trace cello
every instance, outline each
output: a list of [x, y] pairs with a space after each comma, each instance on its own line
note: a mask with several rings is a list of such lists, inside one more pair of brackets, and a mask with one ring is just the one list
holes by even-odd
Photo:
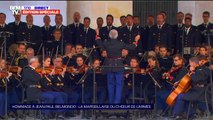
[[187, 92], [191, 87], [191, 79], [190, 74], [186, 74], [179, 82], [178, 86], [172, 91], [168, 97], [167, 96], [166, 102], [170, 107], [173, 106], [176, 101], [177, 98], [179, 94]]

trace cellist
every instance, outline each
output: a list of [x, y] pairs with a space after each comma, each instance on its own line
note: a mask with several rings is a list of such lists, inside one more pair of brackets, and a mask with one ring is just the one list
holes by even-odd
[[[190, 69], [191, 84], [191, 88], [188, 92], [184, 93], [178, 95], [174, 108], [174, 115], [176, 120], [182, 120], [183, 118], [183, 113], [184, 108], [188, 106], [189, 102], [198, 102], [202, 100], [204, 100], [204, 98], [206, 86], [208, 82], [210, 75], [210, 69], [204, 65], [200, 65], [202, 64], [202, 58], [197, 57], [193, 57], [189, 59]], [[189, 115], [190, 118], [194, 118], [197, 116], [192, 108]]]
[[167, 72], [166, 71], [163, 75], [163, 79], [162, 83], [163, 85], [163, 89], [157, 92], [157, 106], [158, 110], [165, 110], [167, 106], [166, 101], [166, 99], [173, 89], [173, 85], [170, 84], [174, 84], [172, 83], [178, 84], [174, 82], [176, 82], [182, 78], [182, 77], [188, 73], [188, 71], [186, 67], [184, 65], [184, 58], [179, 54], [177, 54], [173, 56], [173, 65], [171, 69]]

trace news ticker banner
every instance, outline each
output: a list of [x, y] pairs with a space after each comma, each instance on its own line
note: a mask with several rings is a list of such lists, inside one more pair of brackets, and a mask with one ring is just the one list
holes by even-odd
[[50, 6], [10, 6], [10, 9], [13, 15], [21, 14], [24, 15], [32, 14], [33, 15], [51, 15], [60, 14], [60, 10], [58, 9], [51, 9]]
[[49, 109], [53, 110], [62, 109], [79, 110], [86, 109], [94, 109], [98, 110], [103, 109], [107, 110], [108, 109], [110, 110], [115, 109], [119, 109], [123, 110], [128, 109], [144, 109], [142, 110], [146, 109], [149, 110], [154, 108], [153, 105], [154, 104], [14, 104], [10, 105], [11, 110], [12, 109], [16, 109], [16, 110], [20, 109], [24, 110], [22, 109], [39, 109], [37, 110], [42, 109]]

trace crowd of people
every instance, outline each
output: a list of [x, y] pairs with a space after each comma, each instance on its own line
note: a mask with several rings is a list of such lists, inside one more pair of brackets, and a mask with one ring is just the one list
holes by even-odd
[[[206, 87], [210, 82], [210, 72], [213, 68], [211, 64], [213, 37], [207, 35], [213, 30], [213, 24], [209, 22], [210, 14], [207, 10], [203, 12], [203, 23], [197, 26], [192, 25], [192, 14], [179, 12], [177, 14], [177, 24], [171, 25], [167, 23], [166, 12], [162, 11], [156, 15], [156, 23], [154, 16], [150, 15], [146, 17], [147, 25], [143, 26], [140, 23], [140, 17], [136, 16], [128, 15], [120, 17], [121, 26], [117, 27], [113, 26], [113, 17], [110, 13], [106, 17], [106, 26], [103, 26], [104, 20], [100, 17], [97, 18], [97, 28], [93, 30], [90, 26], [91, 19], [88, 17], [83, 18], [83, 23], [80, 22], [81, 17], [79, 12], [75, 12], [73, 16], [74, 23], [66, 26], [62, 24], [63, 16], [60, 14], [55, 15], [55, 26], [50, 25], [51, 19], [47, 14], [43, 18], [44, 25], [41, 27], [33, 24], [33, 15], [26, 15], [26, 22], [21, 22], [21, 14], [14, 15], [15, 21], [8, 24], [5, 23], [6, 19], [6, 14], [0, 12], [0, 30], [1, 38], [0, 42], [3, 47], [5, 43], [3, 35], [11, 33], [7, 38], [6, 43], [6, 49], [1, 48], [0, 70], [1, 74], [0, 88], [0, 117], [2, 120], [7, 113], [10, 117], [19, 116], [16, 110], [9, 109], [10, 104], [25, 103], [23, 102], [32, 103], [59, 104], [90, 104], [94, 103], [99, 104], [125, 104], [132, 103], [132, 98], [137, 103], [151, 103], [156, 104], [158, 110], [165, 111], [168, 105], [167, 99], [175, 87], [177, 87], [184, 76], [189, 75], [191, 83], [191, 88], [184, 93], [179, 94], [174, 104], [172, 104], [173, 112], [175, 119], [183, 119], [186, 111], [185, 107], [192, 101], [198, 102], [203, 101]], [[59, 111], [44, 110], [43, 112], [45, 119], [52, 118], [55, 112], [58, 118], [70, 117], [74, 115], [74, 111], [57, 110]], [[206, 109], [206, 105], [198, 104], [199, 108], [203, 113]], [[190, 115], [191, 118], [196, 117], [196, 112], [191, 108]], [[8, 106], [8, 112], [5, 111], [5, 106]], [[7, 104], [5, 104], [5, 97], [7, 97]], [[95, 83], [93, 74], [95, 73]]]

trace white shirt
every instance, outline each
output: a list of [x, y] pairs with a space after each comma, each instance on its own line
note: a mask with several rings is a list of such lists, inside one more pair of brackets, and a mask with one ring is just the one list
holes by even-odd
[[189, 32], [191, 28], [191, 27], [187, 28], [185, 28], [185, 29], [187, 36]]

